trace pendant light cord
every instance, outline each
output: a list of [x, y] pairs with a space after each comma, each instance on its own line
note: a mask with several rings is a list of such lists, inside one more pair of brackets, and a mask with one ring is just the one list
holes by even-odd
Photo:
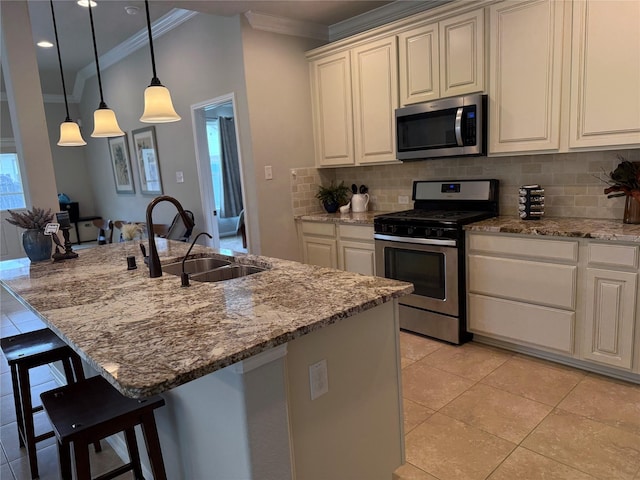
[[150, 50], [152, 66], [152, 71], [153, 75], [150, 86], [162, 85], [157, 77], [156, 70], [154, 50], [153, 45], [151, 25], [148, 0], [145, 0], [146, 18], [147, 20], [148, 34]]
[[107, 107], [103, 99], [103, 94], [101, 78], [98, 56], [97, 50], [93, 18], [92, 12], [92, 8], [89, 1], [89, 5], [88, 7], [91, 26], [94, 53], [96, 66], [100, 97], [100, 102], [99, 109], [105, 108], [106, 110]]
[[60, 73], [62, 82], [62, 86], [65, 104], [66, 113], [66, 117], [65, 122], [71, 122], [68, 105], [67, 96], [62, 65], [58, 34], [53, 4], [53, 0], [50, 0], [50, 4], [53, 22], [55, 40], [57, 51], [59, 63]]

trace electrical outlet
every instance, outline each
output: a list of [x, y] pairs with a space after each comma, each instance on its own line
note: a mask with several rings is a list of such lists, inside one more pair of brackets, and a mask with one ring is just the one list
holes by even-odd
[[184, 183], [184, 176], [182, 171], [176, 171], [176, 183]]
[[266, 166], [264, 167], [265, 173], [265, 179], [268, 180], [272, 180], [273, 178], [272, 166]]
[[408, 204], [409, 202], [409, 197], [405, 195], [399, 195], [398, 198], [398, 203], [401, 204]]
[[329, 389], [328, 382], [327, 363], [326, 358], [314, 364], [309, 366], [309, 372], [310, 390], [311, 400], [314, 400], [327, 393]]

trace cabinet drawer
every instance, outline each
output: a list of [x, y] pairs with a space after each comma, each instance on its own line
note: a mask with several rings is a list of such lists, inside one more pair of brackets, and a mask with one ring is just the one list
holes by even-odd
[[469, 291], [487, 295], [507, 298], [572, 310], [575, 308], [577, 267], [573, 266], [513, 259], [507, 259], [476, 255], [469, 255], [468, 267], [469, 279]]
[[471, 251], [477, 251], [498, 254], [516, 255], [534, 257], [542, 259], [557, 260], [562, 260], [570, 262], [576, 262], [578, 257], [578, 242], [574, 241], [567, 241], [532, 238], [524, 238], [494, 235], [487, 235], [471, 234], [469, 237], [469, 242], [468, 246]]
[[518, 343], [537, 346], [567, 354], [573, 353], [575, 313], [542, 306], [527, 304], [508, 300], [486, 297], [481, 295], [469, 294], [469, 303], [468, 307], [469, 317], [469, 331], [483, 335], [505, 339]]
[[588, 260], [589, 264], [597, 264], [622, 267], [627, 267], [638, 268], [638, 249], [636, 246], [598, 243], [588, 243]]
[[339, 234], [341, 239], [347, 238], [360, 240], [369, 241], [373, 242], [373, 236], [374, 232], [372, 227], [365, 226], [345, 225], [342, 224], [338, 226]]
[[302, 222], [302, 233], [309, 235], [316, 235], [329, 236], [334, 237], [336, 233], [335, 229], [335, 225], [332, 223], [310, 222]]

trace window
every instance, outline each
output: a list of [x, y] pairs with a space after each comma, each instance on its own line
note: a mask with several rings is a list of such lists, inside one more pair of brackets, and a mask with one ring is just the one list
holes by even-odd
[[0, 210], [26, 208], [26, 204], [25, 199], [18, 158], [17, 154], [13, 153], [4, 153], [0, 155]]
[[217, 119], [215, 120], [207, 120], [206, 124], [209, 153], [214, 195], [215, 203], [215, 207], [217, 211], [221, 211], [222, 199], [222, 191], [223, 187], [222, 182], [221, 161], [220, 154], [220, 148], [219, 125]]

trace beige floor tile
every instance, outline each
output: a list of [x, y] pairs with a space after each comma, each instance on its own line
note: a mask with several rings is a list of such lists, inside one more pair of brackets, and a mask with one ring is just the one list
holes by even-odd
[[411, 360], [419, 360], [446, 345], [445, 343], [434, 340], [419, 335], [400, 331], [400, 342], [401, 356]]
[[438, 480], [437, 478], [408, 463], [407, 463], [396, 469], [393, 475], [393, 480]]
[[633, 480], [640, 467], [640, 436], [562, 410], [556, 409], [522, 442], [522, 446], [564, 464], [603, 479]]
[[596, 477], [591, 476], [521, 447], [518, 447], [494, 472], [487, 480], [512, 480], [516, 479], [521, 480], [596, 480]]
[[15, 477], [14, 477], [10, 467], [8, 463], [4, 464], [2, 464], [0, 468], [0, 479], [5, 480], [14, 480]]
[[424, 362], [433, 367], [461, 376], [470, 380], [476, 381], [480, 380], [511, 358], [512, 354], [491, 347], [479, 346], [468, 343], [460, 346], [456, 346], [446, 345], [434, 352], [424, 359]]
[[404, 423], [404, 429], [405, 435], [414, 428], [425, 420], [434, 413], [434, 411], [408, 399], [403, 399]]
[[403, 369], [412, 364], [415, 363], [416, 360], [410, 359], [405, 357], [401, 357], [401, 368]]
[[584, 377], [584, 373], [570, 369], [563, 369], [549, 366], [544, 363], [519, 357], [513, 357], [484, 378], [480, 382], [551, 406], [556, 406], [579, 382]]
[[516, 446], [512, 443], [439, 413], [435, 413], [428, 419], [409, 433], [406, 437], [406, 460], [421, 469], [442, 480], [483, 480], [503, 461]]
[[520, 443], [544, 418], [551, 411], [553, 407], [485, 385], [477, 384], [441, 409], [440, 412], [468, 424], [476, 427], [514, 443]]
[[589, 418], [596, 421], [627, 430], [640, 436], [640, 385], [633, 384], [598, 376], [587, 376], [580, 382], [558, 406], [558, 408]]
[[[58, 453], [56, 445], [50, 445], [37, 451], [38, 460], [39, 480], [60, 480], [59, 472]], [[31, 480], [28, 458], [25, 456], [10, 462], [10, 465], [17, 480]]]
[[431, 367], [425, 364], [421, 360], [405, 368], [402, 372], [403, 397], [418, 403], [434, 410], [438, 410], [472, 386], [474, 382], [463, 378]]

